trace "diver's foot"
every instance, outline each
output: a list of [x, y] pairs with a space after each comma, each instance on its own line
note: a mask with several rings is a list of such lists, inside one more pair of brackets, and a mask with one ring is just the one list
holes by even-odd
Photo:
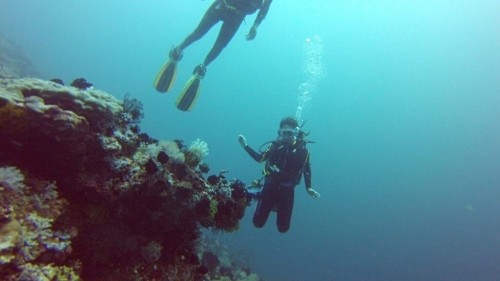
[[176, 61], [180, 61], [181, 60], [183, 56], [182, 51], [179, 46], [178, 46], [171, 49], [169, 54], [169, 58]]
[[203, 64], [199, 64], [201, 65], [196, 66], [193, 72], [193, 74], [197, 74], [198, 75], [202, 78], [205, 76], [206, 70], [206, 66]]

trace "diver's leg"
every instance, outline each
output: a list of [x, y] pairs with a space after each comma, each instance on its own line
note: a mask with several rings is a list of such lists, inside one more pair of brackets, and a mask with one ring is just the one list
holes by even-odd
[[190, 35], [188, 35], [180, 45], [176, 47], [176, 48], [180, 54], [183, 50], [194, 42], [198, 40], [204, 36], [216, 23], [222, 19], [220, 12], [221, 7], [220, 6], [222, 1], [218, 0], [213, 3], [207, 11], [197, 27]]
[[253, 217], [253, 223], [255, 227], [260, 228], [264, 226], [275, 203], [275, 200], [273, 195], [271, 191], [269, 190], [263, 190], [262, 192], [262, 196], [259, 200]]
[[280, 190], [279, 198], [277, 204], [277, 224], [278, 230], [282, 233], [287, 232], [289, 228], [293, 209], [294, 201], [294, 187], [289, 187]]
[[245, 16], [239, 15], [235, 15], [230, 19], [226, 19], [223, 23], [215, 43], [214, 45], [206, 57], [204, 61], [204, 66], [208, 66], [221, 52], [227, 45], [234, 36], [239, 28]]

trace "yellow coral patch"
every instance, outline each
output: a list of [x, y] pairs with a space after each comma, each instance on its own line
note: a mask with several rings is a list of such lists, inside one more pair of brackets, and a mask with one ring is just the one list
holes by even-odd
[[22, 230], [21, 226], [18, 221], [13, 219], [7, 223], [0, 227], [0, 264], [6, 264], [16, 257], [17, 248], [18, 248], [22, 242]]
[[22, 107], [8, 101], [4, 101], [3, 105], [0, 105], [0, 130], [4, 131], [14, 132], [18, 132], [23, 130], [26, 126], [26, 108]]

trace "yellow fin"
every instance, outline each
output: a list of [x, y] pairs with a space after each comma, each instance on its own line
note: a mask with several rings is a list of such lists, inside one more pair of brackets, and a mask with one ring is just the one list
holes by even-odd
[[174, 82], [177, 75], [177, 61], [171, 59], [166, 63], [163, 66], [158, 73], [156, 78], [154, 82], [154, 86], [157, 91], [163, 93], [165, 93], [170, 90]]
[[201, 81], [202, 77], [196, 74], [190, 78], [181, 92], [177, 98], [176, 105], [179, 110], [186, 111], [190, 111], [196, 102], [198, 98], [201, 85]]

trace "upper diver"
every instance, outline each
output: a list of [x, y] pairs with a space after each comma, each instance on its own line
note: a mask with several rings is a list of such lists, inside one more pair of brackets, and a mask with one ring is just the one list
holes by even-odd
[[177, 68], [177, 63], [183, 58], [183, 50], [193, 43], [201, 38], [219, 21], [223, 22], [216, 40], [212, 48], [205, 58], [203, 62], [194, 68], [193, 75], [187, 83], [175, 103], [180, 110], [186, 111], [190, 110], [197, 98], [201, 81], [206, 72], [206, 68], [221, 52], [227, 45], [239, 28], [246, 16], [254, 13], [259, 10], [252, 26], [246, 36], [246, 40], [253, 40], [257, 34], [257, 29], [267, 14], [269, 10], [272, 0], [215, 0], [206, 12], [203, 17], [197, 28], [178, 45], [170, 50], [168, 62], [162, 67], [156, 78], [154, 85], [157, 91], [162, 92], [167, 92], [171, 87], [175, 79]]

